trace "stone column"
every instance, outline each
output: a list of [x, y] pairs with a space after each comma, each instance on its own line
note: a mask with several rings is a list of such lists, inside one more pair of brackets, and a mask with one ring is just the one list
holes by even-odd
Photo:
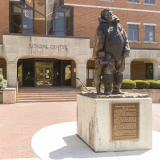
[[7, 62], [7, 87], [9, 87], [16, 88], [17, 86], [17, 63], [13, 62]]
[[160, 81], [160, 65], [158, 65], [158, 78]]
[[[85, 86], [86, 84], [86, 63], [81, 64], [81, 62], [79, 65], [79, 62], [76, 66], [76, 78], [78, 78], [82, 81]], [[83, 85], [78, 81], [76, 82], [79, 83], [75, 86], [77, 87], [81, 87]]]
[[125, 69], [123, 73], [123, 79], [130, 79], [131, 77], [129, 76], [131, 75], [130, 71], [131, 73], [130, 68], [130, 63], [125, 63]]

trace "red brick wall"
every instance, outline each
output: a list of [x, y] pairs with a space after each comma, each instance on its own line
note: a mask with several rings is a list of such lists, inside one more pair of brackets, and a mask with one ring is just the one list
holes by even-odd
[[3, 67], [3, 75], [4, 79], [7, 79], [7, 73], [6, 60], [4, 58], [0, 58], [0, 67]]
[[131, 63], [131, 80], [142, 80], [146, 79], [146, 64], [142, 61], [137, 61], [139, 62], [133, 61]]
[[3, 41], [2, 36], [4, 32], [7, 33], [9, 33], [9, 1], [7, 0], [0, 0], [0, 43], [4, 42]]
[[[127, 33], [128, 35], [128, 26], [127, 22], [134, 22], [141, 23], [141, 25], [139, 25], [139, 41], [141, 41], [141, 43], [130, 43], [130, 47], [133, 48], [160, 48], [160, 31], [159, 33], [160, 27], [160, 20], [159, 22], [160, 13], [156, 13], [135, 11], [131, 11], [117, 10], [113, 9], [113, 14], [117, 15], [120, 18], [121, 22], [120, 22]], [[89, 45], [93, 46], [94, 39], [96, 30], [99, 23], [97, 19], [100, 15], [100, 13], [102, 10], [101, 8], [97, 8], [83, 7], [75, 6], [74, 9], [74, 36], [89, 37], [91, 38], [91, 44]], [[144, 1], [145, 0], [139, 0], [139, 3], [142, 3], [137, 5], [136, 4], [132, 4], [126, 3], [129, 1], [127, 0], [116, 0], [113, 2], [107, 2], [96, 0], [65, 0], [65, 3], [89, 5], [100, 6], [124, 8], [138, 9], [145, 10], [150, 10], [159, 11], [160, 9], [160, 2], [159, 0], [155, 0], [155, 4], [157, 4], [157, 6], [143, 5]], [[142, 23], [148, 23], [157, 24], [157, 26], [155, 26], [155, 42], [157, 42], [157, 44], [146, 44], [142, 42], [145, 41], [145, 27]]]

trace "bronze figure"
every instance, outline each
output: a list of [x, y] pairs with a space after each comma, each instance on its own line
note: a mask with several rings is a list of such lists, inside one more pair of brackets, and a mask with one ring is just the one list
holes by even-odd
[[120, 21], [118, 17], [112, 14], [112, 10], [110, 8], [106, 8], [101, 12], [101, 16], [99, 18], [99, 25], [96, 32], [94, 47], [93, 52], [93, 58], [95, 58], [95, 77], [94, 77], [97, 93], [98, 94], [100, 94], [100, 90], [101, 76], [103, 76], [104, 90], [104, 94], [108, 95], [112, 93], [117, 94], [121, 93], [120, 90], [121, 84], [123, 80], [123, 72], [125, 68], [125, 58], [129, 57], [130, 49], [128, 40], [127, 35], [120, 23], [119, 24]]

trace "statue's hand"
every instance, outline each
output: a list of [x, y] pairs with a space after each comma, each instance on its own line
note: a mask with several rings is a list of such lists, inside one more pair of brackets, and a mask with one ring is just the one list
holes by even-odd
[[123, 58], [129, 58], [129, 54], [130, 53], [126, 52], [123, 54]]
[[120, 23], [120, 19], [118, 18], [116, 18], [116, 23]]

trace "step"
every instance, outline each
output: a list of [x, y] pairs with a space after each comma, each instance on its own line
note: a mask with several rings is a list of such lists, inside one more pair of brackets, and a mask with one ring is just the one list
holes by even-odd
[[41, 102], [60, 102], [73, 101], [77, 101], [77, 99], [60, 99], [56, 100], [58, 99], [52, 100], [54, 99], [50, 99], [46, 100], [19, 100], [15, 103], [28, 103]]
[[64, 93], [18, 93], [18, 95], [66, 95], [70, 94], [71, 95], [76, 95], [80, 93], [70, 93], [66, 92]]
[[22, 97], [18, 97], [18, 101], [20, 99], [52, 99], [50, 98], [55, 99], [64, 99], [62, 98], [67, 99], [73, 98], [76, 99], [78, 97], [29, 97], [31, 98], [26, 97], [20, 98]]

